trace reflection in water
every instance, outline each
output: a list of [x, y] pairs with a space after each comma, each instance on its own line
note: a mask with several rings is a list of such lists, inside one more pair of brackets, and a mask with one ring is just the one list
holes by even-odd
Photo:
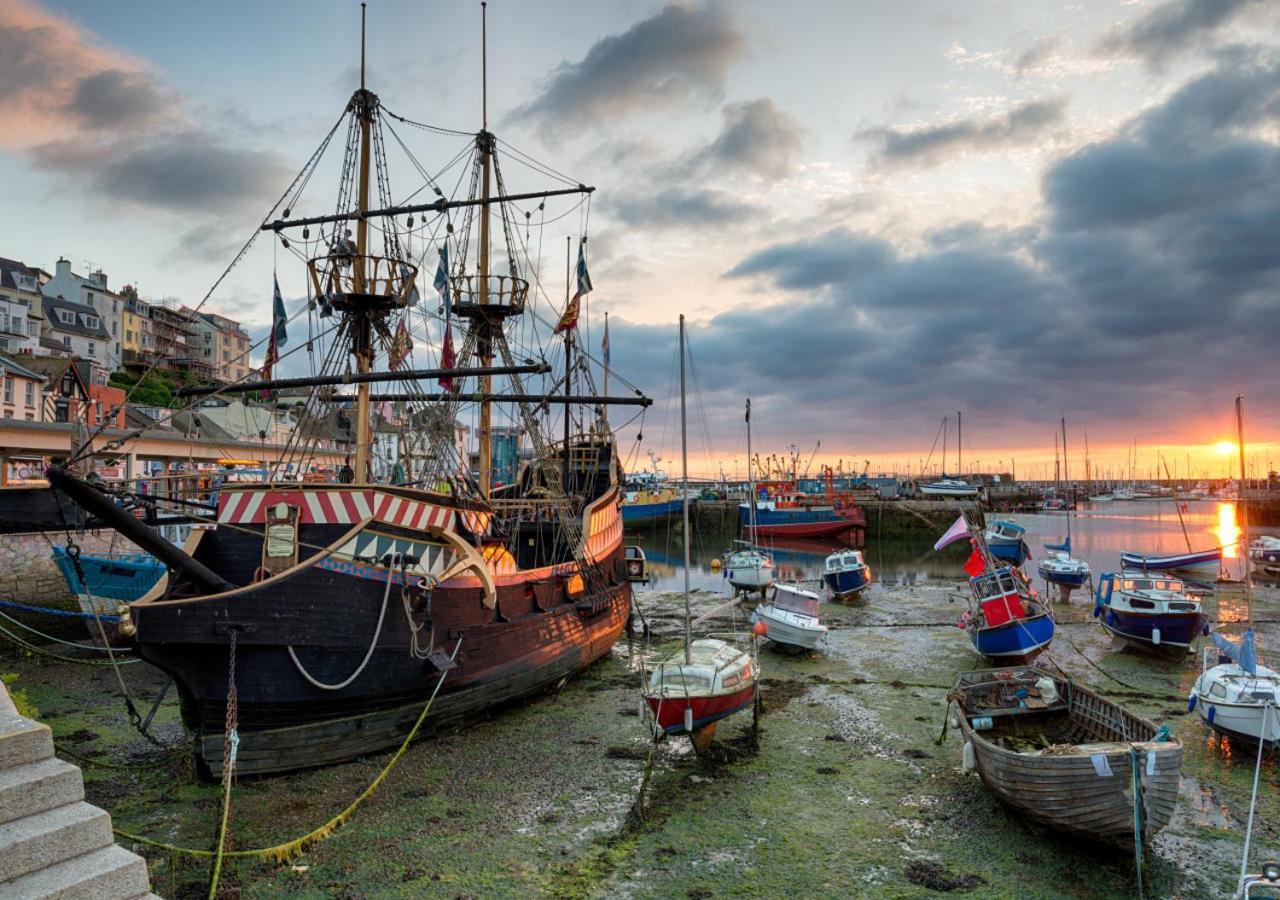
[[1236, 507], [1235, 503], [1218, 502], [1217, 507], [1218, 524], [1215, 531], [1225, 559], [1238, 559], [1241, 554], [1238, 542], [1241, 534], [1241, 530], [1236, 520]]

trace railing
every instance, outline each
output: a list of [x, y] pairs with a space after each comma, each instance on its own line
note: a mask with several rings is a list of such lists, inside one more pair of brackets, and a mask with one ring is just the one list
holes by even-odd
[[488, 275], [483, 279], [478, 275], [463, 275], [451, 277], [454, 311], [463, 314], [470, 310], [484, 309], [513, 315], [522, 313], [529, 288], [527, 280], [508, 275]]
[[332, 255], [314, 258], [307, 263], [316, 295], [333, 304], [340, 305], [349, 298], [381, 298], [387, 306], [400, 307], [409, 305], [413, 292], [418, 269], [414, 264], [400, 260], [350, 253], [336, 253]]

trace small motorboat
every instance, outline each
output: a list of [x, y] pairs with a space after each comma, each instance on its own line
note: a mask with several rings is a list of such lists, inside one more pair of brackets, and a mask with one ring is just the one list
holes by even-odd
[[1018, 567], [1032, 555], [1025, 541], [1026, 528], [1016, 523], [1006, 520], [996, 520], [985, 530], [984, 539], [991, 556], [1008, 562]]
[[1192, 576], [1195, 580], [1211, 582], [1217, 579], [1222, 566], [1222, 548], [1216, 548], [1208, 550], [1169, 555], [1148, 555], [1130, 552], [1121, 552], [1121, 564], [1124, 569], [1129, 570], [1163, 572], [1180, 572]]
[[1056, 585], [1060, 588], [1070, 590], [1081, 587], [1088, 581], [1091, 571], [1089, 564], [1086, 560], [1075, 558], [1065, 551], [1055, 551], [1053, 556], [1041, 559], [1037, 565], [1041, 577], [1048, 583]]
[[725, 552], [723, 559], [723, 568], [724, 576], [735, 590], [746, 592], [762, 592], [772, 585], [774, 580], [774, 563], [770, 556], [764, 551], [747, 542], [737, 540], [735, 548]]
[[1097, 587], [1093, 614], [1108, 632], [1129, 644], [1150, 649], [1189, 652], [1196, 637], [1208, 633], [1208, 626], [1198, 599], [1186, 593], [1181, 580], [1142, 573], [1106, 573], [1100, 577]]
[[804, 650], [814, 650], [827, 638], [828, 628], [819, 622], [819, 609], [820, 597], [816, 592], [790, 582], [778, 582], [770, 599], [756, 608], [752, 613], [751, 620], [755, 623], [763, 623], [765, 627], [765, 637], [777, 645]]
[[164, 563], [148, 553], [114, 554], [82, 554], [61, 545], [53, 545], [53, 560], [76, 599], [90, 638], [96, 643], [102, 641], [104, 629], [107, 642], [115, 646], [127, 645], [131, 632], [120, 628], [117, 615], [121, 604], [138, 600], [150, 590], [168, 570]]
[[958, 497], [977, 497], [981, 489], [961, 479], [951, 478], [943, 478], [936, 481], [919, 485], [920, 493], [929, 496]]
[[1248, 557], [1256, 574], [1273, 579], [1280, 578], [1280, 537], [1265, 535], [1252, 540], [1248, 549]]
[[853, 597], [870, 586], [872, 578], [870, 569], [859, 550], [841, 550], [828, 555], [825, 560], [823, 580], [837, 600], [845, 600]]
[[[1018, 667], [965, 672], [957, 676], [950, 698], [958, 708], [957, 721], [964, 740], [963, 759], [966, 769], [976, 769], [986, 786], [1003, 801], [1036, 823], [1089, 840], [1133, 846], [1137, 823], [1144, 843], [1167, 825], [1177, 802], [1183, 748], [1167, 731], [1076, 683], [1035, 668]], [[1135, 817], [1134, 796], [1140, 797], [1141, 815]]]
[[1014, 568], [1003, 566], [970, 579], [971, 590], [978, 609], [966, 612], [961, 624], [968, 633], [972, 644], [977, 652], [999, 663], [1027, 663], [1040, 653], [1053, 640], [1055, 625], [1051, 612], [1034, 594]]
[[1194, 685], [1189, 700], [1189, 711], [1198, 707], [1199, 714], [1212, 729], [1232, 737], [1273, 745], [1280, 741], [1280, 673], [1258, 663], [1253, 632], [1250, 628], [1238, 645], [1219, 634], [1214, 634], [1213, 639], [1226, 659], [1213, 667], [1207, 666], [1210, 648], [1206, 646], [1202, 660], [1202, 671]]
[[656, 730], [668, 734], [689, 734], [699, 741], [709, 741], [713, 726], [720, 720], [752, 704], [755, 694], [758, 669], [751, 653], [721, 639], [702, 637], [680, 648], [655, 666], [645, 685], [644, 697], [653, 716]]

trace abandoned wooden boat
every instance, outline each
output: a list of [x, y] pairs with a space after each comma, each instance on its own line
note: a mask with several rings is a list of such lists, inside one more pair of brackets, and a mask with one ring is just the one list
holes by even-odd
[[[328, 335], [318, 372], [304, 378], [273, 378], [267, 373], [287, 338], [288, 316], [277, 292], [263, 380], [183, 390], [184, 397], [308, 387], [304, 417], [269, 472], [315, 470], [329, 462], [315, 425], [326, 407], [340, 406], [349, 420], [355, 458], [334, 483], [275, 480], [229, 483], [219, 491], [216, 529], [194, 531], [181, 550], [117, 507], [113, 496], [59, 468], [48, 472], [53, 485], [167, 565], [168, 572], [150, 593], [132, 605], [138, 655], [174, 677], [186, 725], [196, 734], [199, 760], [207, 774], [221, 774], [230, 672], [238, 691], [238, 774], [261, 774], [337, 762], [398, 744], [435, 694], [425, 728], [468, 722], [499, 706], [556, 686], [608, 652], [625, 626], [632, 597], [622, 542], [619, 462], [604, 410], [608, 404], [648, 405], [648, 398], [595, 396], [589, 367], [574, 362], [579, 304], [591, 287], [581, 238], [576, 283], [555, 334], [563, 336], [567, 369], [557, 390], [532, 394], [522, 377], [551, 371], [534, 345], [551, 337], [515, 323], [526, 311], [529, 264], [509, 228], [516, 201], [570, 196], [577, 202], [594, 189], [581, 186], [511, 195], [504, 190], [496, 136], [482, 127], [456, 159], [471, 170], [466, 197], [395, 207], [382, 135], [393, 126], [378, 97], [364, 87], [363, 81], [346, 106], [337, 214], [301, 218], [286, 208], [261, 229], [299, 253], [313, 302], [299, 312]], [[444, 304], [441, 318], [420, 301], [417, 258], [405, 250], [416, 215], [444, 237], [434, 284]], [[405, 485], [372, 481], [375, 414], [401, 422]], [[519, 425], [532, 453], [505, 472], [494, 459], [494, 411]], [[439, 369], [412, 367], [413, 326], [444, 332]], [[301, 172], [288, 202], [295, 212], [330, 143], [328, 137]], [[476, 473], [457, 423], [479, 420]], [[502, 239], [500, 274], [491, 267], [491, 223]], [[403, 393], [372, 395], [372, 383], [397, 382]], [[450, 339], [455, 324], [466, 328], [456, 357]], [[561, 440], [552, 441], [552, 409], [560, 413]], [[413, 193], [439, 194], [430, 180]]]
[[[1136, 832], [1145, 843], [1168, 823], [1178, 796], [1182, 749], [1168, 731], [1077, 684], [1035, 668], [1017, 667], [966, 672], [957, 676], [949, 699], [955, 704], [967, 768], [976, 768], [983, 781], [1001, 800], [1035, 822], [1087, 840], [1132, 845]], [[1135, 817], [1134, 796], [1141, 814]]]

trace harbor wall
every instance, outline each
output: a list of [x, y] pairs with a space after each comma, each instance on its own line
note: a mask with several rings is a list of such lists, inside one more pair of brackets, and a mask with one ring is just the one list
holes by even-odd
[[[65, 534], [51, 532], [32, 532], [0, 536], [0, 597], [24, 603], [47, 603], [65, 599], [70, 595], [66, 582], [52, 559], [52, 544], [65, 544]], [[75, 534], [75, 540], [84, 553], [91, 554], [142, 552], [137, 547], [110, 529]]]
[[[865, 534], [867, 541], [883, 540], [934, 540], [951, 525], [962, 510], [973, 522], [984, 523], [982, 506], [978, 502], [947, 499], [913, 500], [895, 499], [877, 500], [860, 500], [857, 505], [865, 514], [866, 521]], [[737, 534], [738, 527], [738, 501], [715, 501], [699, 500], [695, 507], [693, 523], [698, 532], [706, 534], [724, 534], [728, 540]], [[681, 527], [679, 515], [671, 519], [673, 529]]]

